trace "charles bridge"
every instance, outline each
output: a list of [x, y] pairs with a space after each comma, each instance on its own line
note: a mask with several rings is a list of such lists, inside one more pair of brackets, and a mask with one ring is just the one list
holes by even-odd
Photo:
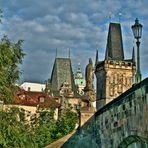
[[96, 112], [92, 118], [87, 122], [68, 140], [62, 147], [65, 148], [91, 148], [127, 148], [125, 147], [132, 148], [147, 148], [148, 146], [148, 78], [146, 78], [146, 79], [139, 83], [133, 86], [128, 90]]

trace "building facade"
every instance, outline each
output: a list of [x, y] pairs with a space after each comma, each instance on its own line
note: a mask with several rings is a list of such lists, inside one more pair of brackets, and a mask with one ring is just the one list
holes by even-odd
[[21, 88], [25, 90], [25, 91], [29, 91], [42, 92], [45, 90], [45, 84], [37, 83], [27, 82], [25, 82], [21, 84], [20, 87]]

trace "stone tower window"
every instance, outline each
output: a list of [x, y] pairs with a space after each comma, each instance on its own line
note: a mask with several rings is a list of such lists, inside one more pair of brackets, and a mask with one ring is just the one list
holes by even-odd
[[120, 83], [118, 86], [118, 93], [122, 93], [122, 85]]
[[111, 85], [110, 90], [110, 96], [113, 96], [114, 94], [114, 89]]

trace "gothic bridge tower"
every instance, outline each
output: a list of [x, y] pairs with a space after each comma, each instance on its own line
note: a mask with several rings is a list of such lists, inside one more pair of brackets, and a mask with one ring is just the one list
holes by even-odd
[[110, 23], [109, 28], [108, 36], [107, 40], [106, 53], [104, 61], [98, 61], [98, 55], [95, 56], [97, 57], [96, 61], [95, 76], [96, 74], [97, 81], [96, 85], [97, 85], [96, 89], [97, 97], [96, 95], [97, 101], [97, 109], [99, 109], [114, 99], [127, 90], [131, 87], [132, 87], [133, 82], [136, 68], [134, 50], [133, 48], [132, 58], [130, 59], [124, 59], [124, 54], [122, 38], [121, 25], [118, 23]]

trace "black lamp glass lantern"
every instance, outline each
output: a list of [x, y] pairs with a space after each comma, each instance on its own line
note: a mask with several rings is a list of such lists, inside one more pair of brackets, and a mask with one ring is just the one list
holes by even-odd
[[140, 39], [142, 34], [142, 27], [144, 27], [140, 24], [138, 19], [136, 17], [135, 23], [136, 24], [132, 25], [132, 29], [134, 36], [136, 39]]

